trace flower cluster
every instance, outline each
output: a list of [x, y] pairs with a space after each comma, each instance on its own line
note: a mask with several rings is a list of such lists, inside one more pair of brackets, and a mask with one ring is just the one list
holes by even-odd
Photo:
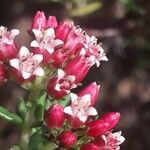
[[[14, 40], [15, 36], [20, 32], [16, 29], [9, 31], [3, 26], [0, 27], [0, 83], [3, 84], [7, 79], [12, 79], [23, 85], [27, 83], [33, 83], [30, 89], [35, 88], [38, 90], [46, 91], [48, 95], [46, 100], [49, 101], [49, 105], [43, 107], [48, 108], [45, 112], [43, 118], [44, 124], [48, 130], [48, 139], [63, 148], [79, 148], [82, 150], [120, 150], [120, 144], [124, 141], [124, 137], [121, 136], [121, 132], [112, 133], [113, 128], [118, 124], [120, 117], [120, 113], [116, 112], [112, 112], [99, 117], [98, 118], [98, 113], [94, 106], [98, 98], [100, 90], [100, 86], [93, 82], [76, 94], [72, 92], [72, 89], [76, 88], [81, 85], [81, 83], [88, 73], [91, 67], [96, 64], [98, 68], [101, 61], [106, 61], [108, 60], [101, 45], [97, 41], [96, 37], [90, 36], [78, 26], [75, 26], [73, 22], [68, 20], [60, 22], [53, 16], [46, 17], [44, 12], [38, 11], [34, 18], [30, 32], [33, 38], [30, 45], [30, 48], [23, 46], [19, 48]], [[40, 84], [35, 84], [38, 78], [41, 77]], [[61, 104], [66, 101], [68, 103]], [[35, 87], [39, 85], [40, 88]]]

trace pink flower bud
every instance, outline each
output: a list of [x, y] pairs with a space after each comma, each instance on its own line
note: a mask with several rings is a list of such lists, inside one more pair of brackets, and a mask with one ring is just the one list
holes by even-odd
[[2, 64], [0, 64], [0, 84], [3, 83], [6, 78], [6, 69], [4, 65]]
[[72, 26], [71, 22], [67, 21], [64, 21], [60, 23], [56, 29], [56, 38], [61, 40], [65, 42], [67, 38], [68, 34], [70, 31]]
[[63, 65], [67, 58], [67, 56], [65, 52], [64, 54], [61, 50], [57, 50], [53, 52], [55, 53], [52, 54], [53, 65], [54, 67], [58, 67]]
[[80, 121], [78, 117], [73, 117], [69, 115], [66, 114], [66, 118], [68, 119], [69, 123], [72, 128], [80, 128], [83, 124], [84, 126], [84, 123]]
[[109, 126], [109, 130], [113, 129], [118, 123], [120, 119], [121, 115], [120, 117], [120, 113], [116, 112], [111, 112], [109, 113], [108, 113], [102, 116], [101, 119], [102, 119], [107, 122], [108, 122], [110, 127]]
[[81, 150], [100, 150], [98, 146], [92, 143], [87, 143], [89, 144], [83, 144], [80, 149]]
[[10, 45], [6, 44], [2, 45], [4, 46], [2, 50], [0, 50], [0, 60], [2, 61], [7, 59], [11, 59], [16, 57], [18, 50], [15, 44]]
[[80, 82], [84, 79], [88, 72], [90, 68], [90, 66], [86, 60], [86, 59], [82, 57], [77, 57], [79, 58], [74, 58], [73, 60], [68, 63], [64, 69], [67, 74], [70, 75], [74, 75], [75, 77], [75, 83], [79, 83]]
[[87, 135], [91, 136], [92, 137], [96, 137], [105, 133], [108, 131], [109, 131], [110, 126], [109, 123], [101, 119], [98, 119], [98, 120], [87, 123], [88, 130], [87, 131]]
[[54, 128], [58, 127], [56, 128], [61, 128], [63, 124], [65, 119], [64, 116], [63, 107], [59, 105], [55, 104], [56, 105], [52, 105], [45, 113], [45, 121], [48, 127], [50, 128]]
[[38, 11], [34, 17], [32, 25], [32, 29], [36, 29], [41, 30], [45, 28], [46, 26], [46, 17], [43, 11]]
[[76, 135], [70, 131], [66, 131], [62, 133], [58, 136], [59, 145], [64, 148], [68, 148], [75, 144], [75, 143], [77, 139]]
[[49, 28], [55, 28], [59, 25], [58, 24], [57, 20], [55, 16], [49, 16], [47, 22], [46, 23], [46, 27]]
[[100, 86], [95, 83], [97, 82], [94, 82], [90, 84], [78, 93], [78, 96], [81, 97], [86, 94], [90, 94], [91, 96], [91, 104], [92, 106], [95, 105], [97, 98], [98, 98]]
[[85, 37], [84, 31], [80, 28], [76, 27], [75, 28], [74, 24], [71, 30], [68, 35], [66, 43], [64, 47], [65, 49], [69, 49], [72, 53], [73, 52], [77, 54], [81, 54], [77, 52], [81, 52], [79, 51], [84, 47]]
[[103, 134], [109, 131], [115, 127], [118, 123], [120, 118], [120, 113], [116, 112], [110, 112], [112, 113], [108, 113], [104, 115], [99, 119], [98, 120], [87, 123], [88, 129], [87, 134], [90, 136], [95, 137]]

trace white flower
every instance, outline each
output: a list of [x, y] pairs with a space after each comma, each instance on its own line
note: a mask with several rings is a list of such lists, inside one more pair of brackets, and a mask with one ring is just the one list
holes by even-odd
[[39, 29], [34, 29], [32, 30], [35, 36], [36, 40], [32, 41], [30, 45], [32, 47], [37, 47], [43, 50], [47, 50], [50, 54], [54, 52], [54, 48], [59, 45], [62, 45], [63, 43], [64, 42], [58, 39], [55, 39], [55, 32], [53, 28], [49, 28], [43, 31], [37, 30]]
[[39, 66], [39, 65], [42, 61], [43, 60], [43, 56], [39, 54], [36, 54], [34, 55], [31, 53], [29, 51], [26, 47], [22, 46], [24, 47], [21, 47], [20, 52], [19, 50], [18, 58], [13, 58], [15, 59], [10, 60], [10, 65], [15, 68], [21, 73], [23, 78], [26, 79], [30, 78], [32, 75], [43, 76], [44, 74], [44, 70], [40, 67]]
[[107, 141], [109, 145], [114, 147], [115, 149], [116, 150], [120, 150], [120, 144], [122, 144], [125, 140], [125, 139], [122, 135], [121, 137], [122, 132], [120, 130], [119, 132], [111, 133], [107, 136]]
[[84, 44], [84, 48], [81, 49], [80, 54], [81, 55], [86, 56], [91, 64], [93, 65], [96, 64], [98, 68], [100, 65], [100, 61], [108, 61], [108, 59], [105, 54], [103, 48], [102, 49], [101, 45], [97, 44], [97, 40], [95, 36], [91, 36], [91, 37], [87, 35], [85, 35], [86, 39], [86, 42]]
[[122, 144], [125, 140], [125, 139], [122, 135], [121, 137], [122, 132], [120, 131], [118, 132], [113, 133], [111, 132], [107, 135], [102, 135], [102, 137], [105, 142], [105, 146], [103, 146], [107, 149], [116, 150], [120, 150], [120, 144]]
[[14, 38], [21, 32], [19, 30], [15, 29], [14, 29], [10, 31], [8, 31], [6, 27], [0, 26], [0, 40], [2, 43], [9, 44], [10, 45], [14, 43]]
[[98, 114], [95, 108], [91, 106], [91, 95], [89, 94], [85, 94], [84, 96], [80, 97], [79, 98], [76, 94], [72, 93], [70, 94], [71, 100], [71, 106], [65, 107], [64, 110], [65, 113], [70, 115], [74, 117], [77, 117], [81, 120], [79, 121], [85, 122], [87, 120], [88, 116], [94, 116]]

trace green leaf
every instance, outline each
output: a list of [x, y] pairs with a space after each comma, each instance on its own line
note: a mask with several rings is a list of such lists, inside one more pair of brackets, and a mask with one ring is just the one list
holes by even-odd
[[34, 114], [37, 121], [42, 121], [44, 116], [45, 102], [46, 96], [47, 96], [46, 92], [42, 92], [42, 93], [39, 98], [38, 97], [37, 103]]
[[70, 12], [72, 16], [84, 16], [94, 12], [95, 11], [101, 7], [103, 5], [99, 2], [94, 2], [87, 4], [80, 7], [81, 8], [76, 8], [74, 9]]
[[29, 140], [29, 146], [28, 144], [29, 150], [53, 150], [57, 148], [58, 146], [54, 143], [50, 141], [43, 139], [41, 135], [42, 134], [41, 130], [36, 131], [34, 134], [32, 134]]
[[19, 102], [18, 103], [18, 112], [20, 117], [24, 120], [26, 112], [26, 106], [25, 102], [23, 98], [20, 98]]
[[10, 112], [5, 108], [1, 106], [0, 107], [0, 118], [1, 118], [9, 122], [16, 124], [22, 124], [23, 121], [22, 118], [20, 118], [17, 114]]
[[54, 143], [50, 141], [48, 141], [44, 139], [43, 139], [39, 146], [39, 150], [55, 150], [55, 149], [59, 147]]
[[29, 147], [29, 150], [38, 150], [38, 147], [40, 143], [42, 140], [41, 133], [39, 132], [35, 132], [34, 134], [30, 136], [28, 147]]
[[46, 110], [53, 105], [54, 101], [53, 99], [53, 101], [49, 99], [46, 100], [45, 108]]
[[69, 95], [67, 96], [63, 99], [58, 101], [58, 105], [59, 104], [65, 107], [66, 106], [70, 103], [70, 96]]

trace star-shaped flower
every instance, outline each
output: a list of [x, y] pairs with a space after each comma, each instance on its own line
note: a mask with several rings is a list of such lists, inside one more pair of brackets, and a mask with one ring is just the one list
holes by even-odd
[[14, 43], [14, 38], [21, 32], [19, 30], [15, 29], [14, 29], [10, 31], [8, 31], [6, 27], [0, 26], [0, 41], [3, 43], [10, 45]]
[[100, 65], [100, 61], [108, 61], [108, 59], [105, 54], [103, 49], [100, 44], [97, 44], [97, 38], [95, 36], [91, 36], [91, 37], [87, 35], [85, 35], [86, 39], [84, 45], [85, 46], [81, 49], [80, 54], [81, 55], [82, 55], [88, 58], [88, 59], [92, 65], [96, 64], [98, 68]]
[[98, 114], [95, 108], [91, 106], [91, 96], [90, 94], [86, 94], [81, 97], [78, 97], [76, 94], [72, 93], [70, 94], [71, 100], [71, 106], [65, 107], [64, 110], [65, 113], [71, 115], [72, 117], [76, 117], [80, 119], [79, 120], [82, 122], [86, 122], [86, 121], [89, 115], [90, 116], [94, 116]]
[[106, 144], [111, 148], [115, 150], [120, 150], [120, 144], [122, 144], [125, 140], [125, 139], [122, 135], [121, 137], [122, 132], [120, 130], [119, 132], [111, 133], [109, 133], [106, 137]]
[[63, 44], [63, 41], [59, 40], [60, 39], [55, 39], [55, 32], [53, 28], [49, 28], [43, 31], [37, 30], [39, 29], [34, 29], [32, 30], [35, 36], [36, 40], [33, 40], [30, 45], [32, 47], [39, 48], [43, 50], [47, 50], [51, 55], [54, 51], [54, 49], [55, 47]]
[[42, 61], [43, 60], [43, 56], [39, 54], [35, 54], [34, 56], [32, 52], [31, 54], [27, 48], [23, 46], [23, 48], [22, 46], [19, 52], [18, 57], [18, 58], [11, 59], [10, 61], [10, 65], [15, 68], [21, 73], [23, 78], [26, 79], [30, 78], [32, 75], [43, 76], [44, 74], [44, 70], [40, 67], [39, 66], [39, 65]]

